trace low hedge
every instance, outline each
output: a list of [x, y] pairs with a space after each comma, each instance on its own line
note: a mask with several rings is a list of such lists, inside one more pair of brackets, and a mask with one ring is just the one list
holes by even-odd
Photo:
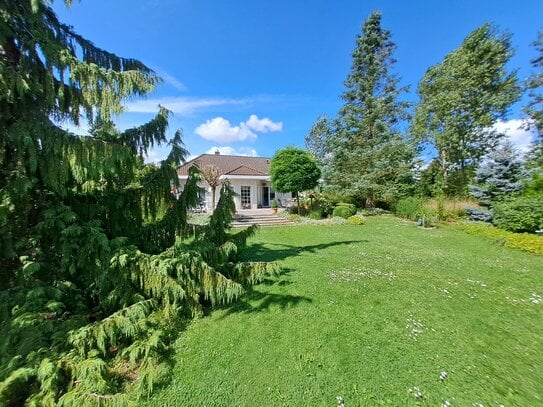
[[497, 243], [506, 247], [519, 249], [528, 252], [540, 255], [543, 255], [543, 236], [526, 233], [515, 233], [502, 230], [484, 223], [474, 222], [457, 224], [460, 229], [470, 234], [483, 237], [494, 241]]

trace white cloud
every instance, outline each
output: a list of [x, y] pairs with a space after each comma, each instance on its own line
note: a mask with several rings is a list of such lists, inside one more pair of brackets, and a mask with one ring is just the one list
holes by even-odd
[[183, 83], [172, 75], [162, 70], [158, 69], [157, 72], [159, 76], [163, 79], [164, 83], [165, 83], [175, 88], [176, 90], [183, 91], [187, 90], [187, 88], [184, 83]]
[[217, 149], [221, 155], [231, 155], [240, 156], [257, 157], [259, 156], [256, 150], [252, 148], [246, 147], [241, 147], [237, 149], [227, 146], [218, 147], [220, 146], [215, 146], [206, 151], [206, 154], [215, 154]]
[[211, 119], [200, 125], [195, 129], [195, 133], [205, 139], [224, 143], [249, 140], [255, 140], [257, 137], [243, 121], [237, 126], [232, 126], [229, 121], [221, 117], [217, 117], [212, 119]]
[[272, 132], [281, 131], [283, 126], [282, 122], [274, 122], [267, 118], [259, 119], [257, 115], [252, 114], [246, 122], [240, 122], [238, 126], [233, 126], [228, 120], [221, 117], [217, 117], [206, 121], [205, 123], [201, 124], [195, 129], [195, 133], [205, 139], [225, 143], [257, 139], [257, 135], [253, 131], [265, 133]]
[[181, 115], [191, 115], [200, 110], [211, 107], [234, 105], [244, 105], [252, 103], [252, 99], [213, 98], [171, 97], [164, 97], [166, 98], [150, 99], [144, 99], [126, 103], [125, 106], [126, 111], [134, 113], [157, 113], [159, 104], [160, 105], [175, 113]]
[[283, 122], [272, 122], [269, 118], [265, 118], [259, 119], [257, 115], [251, 114], [246, 124], [252, 130], [265, 133], [269, 132], [273, 132], [282, 131], [283, 126]]
[[156, 149], [153, 149], [149, 150], [147, 154], [144, 158], [144, 162], [148, 164], [151, 163], [157, 163], [166, 159], [169, 152], [164, 148], [160, 148]]
[[506, 135], [516, 149], [522, 154], [526, 153], [529, 149], [531, 143], [534, 138], [534, 133], [530, 130], [526, 130], [526, 122], [520, 119], [514, 119], [507, 121], [499, 121], [492, 127], [497, 131]]

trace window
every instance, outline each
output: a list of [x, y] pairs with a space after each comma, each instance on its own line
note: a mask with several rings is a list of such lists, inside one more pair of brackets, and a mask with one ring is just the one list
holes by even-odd
[[241, 186], [241, 204], [242, 208], [247, 209], [251, 207], [251, 187], [249, 186]]

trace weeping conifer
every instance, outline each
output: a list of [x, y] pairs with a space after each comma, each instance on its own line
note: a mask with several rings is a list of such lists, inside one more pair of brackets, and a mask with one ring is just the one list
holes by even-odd
[[[122, 99], [151, 92], [160, 79], [141, 62], [116, 56], [99, 48], [59, 21], [46, 0], [0, 0], [0, 299], [0, 405], [55, 406], [127, 406], [134, 398], [149, 394], [169, 374], [163, 355], [185, 321], [202, 312], [203, 304], [225, 304], [242, 295], [244, 287], [277, 272], [276, 264], [237, 262], [238, 251], [254, 231], [253, 227], [234, 235], [227, 232], [233, 213], [232, 188], [223, 186], [217, 208], [208, 227], [195, 239], [184, 239], [187, 208], [197, 202], [199, 173], [192, 169], [182, 194], [176, 200], [170, 191], [178, 182], [176, 170], [186, 155], [180, 130], [167, 142], [168, 111], [161, 107], [152, 121], [120, 133], [111, 122], [111, 114], [122, 112]], [[171, 153], [157, 165], [144, 165], [143, 158], [150, 148], [169, 142]], [[89, 135], [82, 137], [63, 130], [55, 123], [67, 121], [77, 125], [82, 115], [93, 125]]]

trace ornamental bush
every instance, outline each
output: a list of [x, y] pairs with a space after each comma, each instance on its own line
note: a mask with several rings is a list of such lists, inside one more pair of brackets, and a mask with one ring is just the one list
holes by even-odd
[[366, 223], [365, 219], [361, 216], [357, 215], [353, 215], [348, 218], [347, 219], [348, 222], [355, 225], [362, 225]]
[[333, 216], [336, 217], [342, 217], [346, 219], [356, 214], [356, 209], [355, 205], [346, 203], [340, 203], [338, 204], [337, 204], [333, 211]]
[[543, 196], [539, 195], [533, 196], [520, 196], [494, 205], [493, 210], [494, 213], [493, 224], [498, 227], [505, 230], [515, 232], [525, 232], [534, 233], [536, 230], [543, 229]]

